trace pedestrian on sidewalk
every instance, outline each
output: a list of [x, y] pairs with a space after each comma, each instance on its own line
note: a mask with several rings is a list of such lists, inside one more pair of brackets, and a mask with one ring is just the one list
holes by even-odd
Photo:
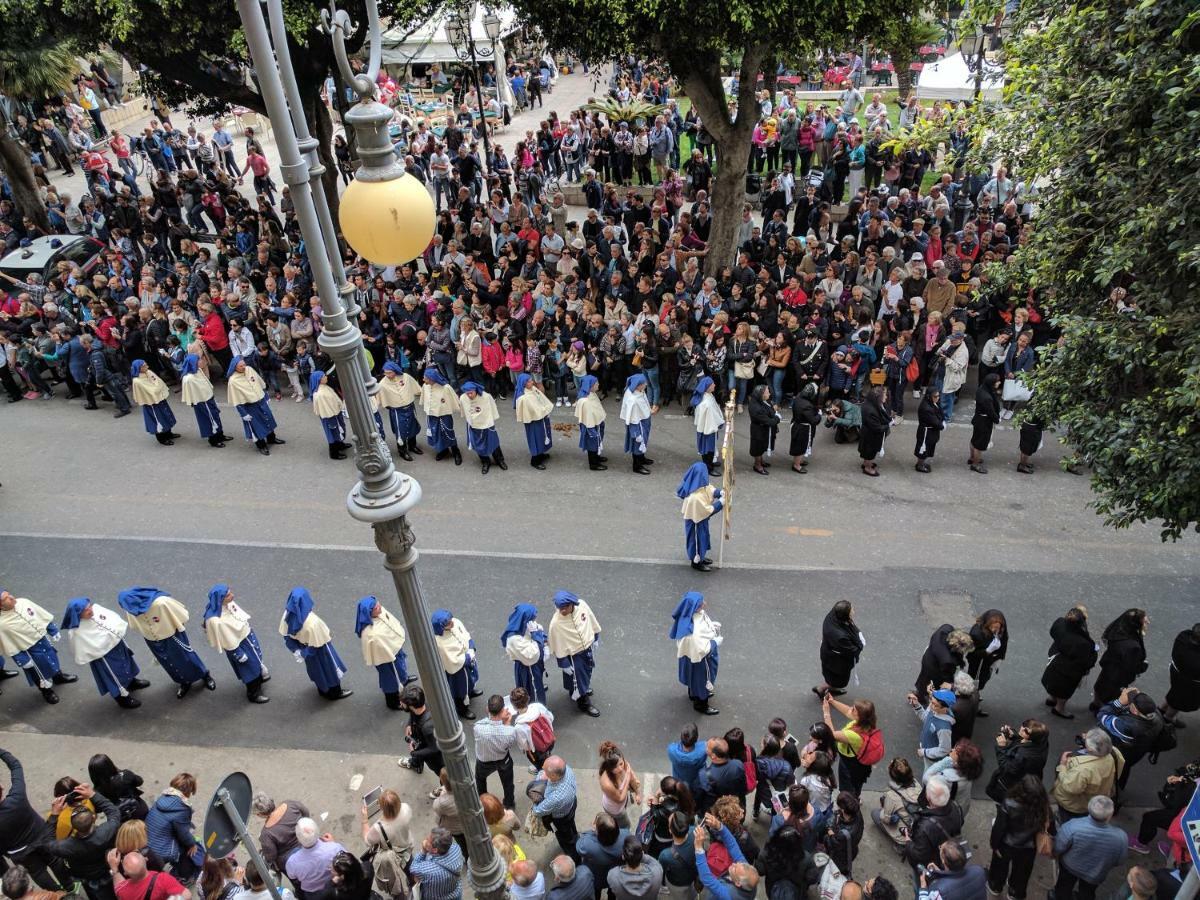
[[545, 824], [553, 832], [561, 850], [577, 865], [581, 860], [577, 847], [579, 836], [575, 821], [577, 805], [577, 785], [574, 772], [560, 756], [549, 756], [541, 767], [541, 776], [547, 781], [543, 799], [534, 805], [532, 813], [542, 817]]
[[24, 867], [35, 882], [46, 891], [57, 891], [71, 886], [73, 879], [64, 862], [46, 849], [54, 837], [48, 823], [29, 804], [23, 766], [15, 756], [6, 750], [0, 748], [0, 760], [9, 768], [10, 781], [7, 791], [0, 785], [0, 853], [17, 865]]
[[1110, 822], [1115, 811], [1113, 802], [1108, 796], [1098, 795], [1091, 798], [1087, 806], [1087, 815], [1069, 820], [1059, 830], [1054, 843], [1054, 851], [1058, 862], [1059, 874], [1052, 893], [1054, 900], [1093, 900], [1100, 885], [1104, 882], [1112, 868], [1124, 861], [1128, 850], [1126, 832]]
[[176, 774], [148, 811], [146, 821], [149, 849], [171, 865], [171, 873], [185, 883], [189, 883], [195, 876], [205, 856], [205, 849], [194, 833], [193, 818], [193, 803], [198, 787], [197, 779], [188, 772]]
[[503, 806], [510, 810], [515, 809], [515, 794], [511, 751], [518, 745], [518, 735], [516, 727], [511, 723], [512, 715], [505, 707], [502, 695], [494, 694], [488, 698], [487, 705], [488, 717], [475, 723], [473, 728], [476, 760], [474, 775], [477, 789], [480, 794], [487, 793], [488, 776], [494, 772], [499, 774], [503, 792]]

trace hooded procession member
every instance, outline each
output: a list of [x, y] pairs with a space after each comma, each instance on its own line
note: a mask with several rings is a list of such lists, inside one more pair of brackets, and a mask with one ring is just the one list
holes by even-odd
[[879, 474], [877, 459], [883, 455], [886, 436], [890, 430], [891, 417], [885, 406], [886, 387], [873, 387], [864, 394], [861, 407], [862, 423], [859, 433], [858, 448], [863, 473], [876, 478]]
[[215, 400], [213, 387], [209, 379], [200, 368], [199, 355], [190, 354], [185, 357], [180, 370], [182, 384], [181, 395], [183, 402], [193, 408], [200, 434], [213, 447], [222, 448], [231, 438], [224, 433], [219, 408]]
[[47, 703], [55, 704], [60, 701], [52, 686], [73, 683], [78, 676], [62, 673], [57, 652], [52, 644], [60, 640], [60, 631], [51, 613], [26, 598], [17, 598], [6, 590], [0, 589], [0, 652], [11, 657], [14, 663], [24, 671], [28, 683], [39, 690]]
[[544, 470], [552, 444], [552, 430], [550, 416], [555, 404], [544, 394], [540, 384], [534, 380], [530, 374], [522, 373], [517, 379], [514, 394], [514, 407], [518, 422], [523, 424], [531, 458], [530, 463], [535, 469]]
[[927, 388], [918, 409], [917, 417], [918, 421], [914, 454], [918, 461], [915, 467], [916, 471], [928, 474], [931, 470], [928, 460], [932, 458], [945, 425], [944, 413], [940, 405], [940, 393], [935, 387]]
[[133, 587], [118, 593], [119, 604], [126, 613], [129, 623], [145, 640], [148, 648], [165, 671], [177, 685], [177, 698], [182, 699], [190, 690], [193, 682], [202, 681], [208, 690], [216, 690], [216, 685], [207, 667], [193, 648], [185, 629], [190, 614], [180, 602], [156, 587]]
[[994, 426], [1000, 422], [1001, 403], [999, 392], [999, 386], [1002, 379], [996, 372], [987, 375], [977, 389], [975, 410], [972, 419], [973, 430], [970, 445], [970, 456], [968, 463], [971, 470], [980, 474], [987, 474], [987, 468], [982, 455], [991, 445]]
[[577, 400], [574, 407], [580, 430], [579, 448], [587, 452], [590, 471], [606, 470], [606, 457], [602, 456], [606, 414], [599, 395], [600, 388], [597, 376], [585, 375], [580, 380]]
[[133, 654], [123, 640], [128, 628], [127, 622], [119, 613], [94, 603], [87, 598], [75, 598], [69, 601], [61, 626], [68, 634], [76, 664], [90, 666], [99, 692], [113, 697], [119, 706], [129, 709], [142, 705], [130, 692], [149, 687], [150, 682], [137, 677], [140, 671]]
[[246, 439], [254, 442], [260, 454], [270, 455], [268, 444], [282, 445], [287, 442], [276, 437], [275, 431], [277, 424], [269, 406], [264, 379], [239, 356], [234, 356], [226, 372], [227, 384], [227, 402], [236, 407], [239, 416], [242, 420]]
[[836, 602], [823, 621], [819, 654], [820, 658], [823, 684], [812, 689], [820, 700], [828, 694], [835, 697], [844, 694], [852, 673], [865, 646], [865, 639], [853, 619], [853, 607], [849, 601], [841, 600]]
[[806, 475], [808, 462], [811, 456], [815, 439], [816, 429], [820, 422], [821, 416], [817, 404], [819, 390], [815, 383], [809, 382], [802, 387], [792, 402], [792, 419], [790, 425], [790, 441], [789, 452], [793, 459], [792, 470]]
[[422, 396], [421, 386], [395, 362], [389, 360], [383, 364], [383, 378], [378, 381], [379, 389], [377, 397], [383, 408], [387, 410], [390, 427], [395, 437], [399, 456], [406, 461], [412, 461], [412, 454], [423, 454], [416, 440], [420, 432], [420, 424], [416, 416], [416, 403]]
[[697, 449], [710, 475], [717, 475], [715, 460], [718, 433], [725, 423], [724, 415], [715, 396], [715, 383], [711, 377], [705, 376], [698, 382], [690, 403], [694, 410], [693, 417], [696, 431]]
[[416, 680], [415, 676], [409, 676], [407, 669], [407, 657], [403, 648], [406, 641], [406, 633], [400, 621], [394, 616], [372, 595], [358, 600], [354, 633], [360, 638], [364, 662], [377, 670], [379, 685], [389, 709], [401, 710], [400, 693], [404, 685]]
[[1031, 461], [1033, 455], [1041, 449], [1043, 442], [1044, 421], [1029, 414], [1020, 424], [1019, 435], [1019, 449], [1020, 459], [1016, 470], [1023, 474], [1031, 474], [1035, 471]]
[[262, 685], [271, 678], [269, 672], [263, 662], [261, 645], [250, 624], [250, 615], [237, 604], [232, 590], [225, 584], [216, 584], [210, 589], [203, 617], [204, 627], [210, 646], [225, 653], [236, 676], [246, 687], [248, 701], [258, 704], [267, 703], [270, 699], [262, 693]]
[[498, 411], [493, 397], [474, 381], [465, 381], [462, 386], [463, 392], [459, 399], [462, 412], [467, 424], [467, 447], [477, 453], [481, 461], [481, 468], [484, 475], [488, 474], [493, 462], [504, 471], [508, 468], [504, 459], [495, 425], [498, 419]]
[[455, 465], [461, 465], [462, 458], [454, 431], [453, 414], [462, 412], [457, 396], [445, 377], [438, 368], [431, 366], [424, 371], [422, 393], [422, 406], [426, 416], [426, 436], [428, 444], [436, 453], [435, 459], [441, 461], [452, 455]]
[[328, 382], [328, 375], [323, 370], [316, 370], [311, 373], [309, 384], [310, 398], [315, 415], [320, 419], [329, 449], [330, 459], [341, 460], [346, 458], [345, 451], [350, 446], [345, 442], [346, 434], [346, 420], [342, 400]]
[[514, 685], [524, 689], [537, 703], [546, 704], [545, 662], [549, 652], [546, 647], [548, 635], [537, 620], [537, 609], [531, 604], [519, 604], [514, 607], [505, 629], [500, 636], [501, 644], [514, 666]]
[[723, 508], [722, 490], [714, 488], [709, 482], [709, 471], [704, 462], [696, 462], [687, 470], [676, 492], [678, 498], [683, 501], [681, 511], [684, 519], [685, 547], [692, 568], [701, 571], [710, 571], [712, 560], [708, 558], [711, 542], [709, 519]]
[[548, 645], [562, 673], [564, 687], [576, 702], [580, 710], [593, 717], [597, 717], [601, 714], [591, 701], [594, 664], [593, 648], [599, 640], [601, 626], [587, 603], [569, 591], [561, 590], [555, 594], [553, 601], [557, 611], [551, 620], [548, 630]]
[[673, 623], [668, 636], [677, 642], [678, 668], [678, 681], [688, 688], [688, 694], [695, 710], [705, 715], [717, 715], [719, 711], [711, 706], [709, 701], [714, 693], [719, 661], [718, 649], [724, 638], [720, 634], [720, 624], [709, 617], [703, 595], [697, 592], [689, 592], [684, 595], [672, 614]]
[[331, 634], [326, 624], [314, 611], [314, 602], [308, 590], [302, 587], [294, 587], [290, 593], [285, 604], [285, 611], [279, 626], [279, 632], [283, 637], [286, 648], [291, 651], [298, 662], [303, 662], [309, 677], [322, 697], [329, 700], [338, 700], [352, 695], [354, 691], [342, 688], [341, 679], [346, 673], [345, 666], [332, 643]]
[[143, 359], [136, 359], [132, 362], [130, 372], [133, 399], [142, 409], [146, 431], [157, 439], [159, 443], [165, 445], [173, 445], [175, 439], [182, 437], [172, 431], [177, 420], [168, 402], [169, 388], [149, 367]]
[[458, 713], [464, 719], [473, 720], [476, 716], [470, 708], [469, 700], [483, 693], [476, 686], [478, 679], [475, 644], [465, 626], [447, 609], [438, 609], [433, 613], [431, 620], [436, 645]]
[[654, 461], [646, 456], [650, 436], [652, 411], [647, 392], [648, 379], [644, 374], [636, 374], [627, 379], [619, 416], [626, 426], [624, 451], [632, 454], [632, 463], [633, 471], [639, 474], [650, 475], [649, 467]]

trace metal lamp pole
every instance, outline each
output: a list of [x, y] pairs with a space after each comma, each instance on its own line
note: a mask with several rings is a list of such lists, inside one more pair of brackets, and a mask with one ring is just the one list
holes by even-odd
[[[490, 162], [491, 148], [482, 92], [482, 86], [479, 71], [479, 49], [474, 41], [473, 28], [476, 7], [473, 2], [463, 6], [455, 7], [451, 13], [452, 19], [446, 26], [447, 40], [461, 62], [469, 63], [476, 92], [476, 100], [484, 151], [482, 165], [485, 181], [491, 170]], [[484, 47], [484, 56], [492, 54], [491, 48]]]
[[[361, 332], [348, 310], [353, 295], [344, 291], [345, 278], [335, 231], [319, 180], [324, 171], [315, 154], [317, 142], [308, 134], [288, 53], [282, 0], [238, 0], [238, 9], [281, 159], [281, 175], [291, 191], [321, 304], [323, 329], [318, 343], [337, 364], [355, 446], [355, 462], [361, 477], [347, 498], [351, 517], [372, 526], [387, 569], [391, 572], [455, 798], [470, 848], [469, 873], [476, 895], [486, 900], [503, 900], [507, 895], [503, 866], [493, 846], [467, 756], [465, 738], [435, 646], [429, 616], [415, 568], [418, 557], [414, 536], [406, 517], [422, 498], [420, 484], [395, 469], [389, 448], [377, 430], [369, 395], [378, 389], [365, 363]], [[366, 0], [371, 58], [366, 75], [350, 71], [343, 36], [351, 28], [347, 13], [335, 10], [327, 19], [342, 76], [361, 99], [345, 116], [346, 126], [355, 128], [362, 165], [355, 180], [383, 188], [404, 176], [393, 152], [387, 130], [393, 111], [373, 100], [380, 61], [381, 34], [375, 0]]]

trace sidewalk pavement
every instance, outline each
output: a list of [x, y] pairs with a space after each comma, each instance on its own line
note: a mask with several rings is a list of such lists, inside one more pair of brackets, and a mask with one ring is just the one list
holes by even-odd
[[[202, 833], [204, 815], [215, 788], [226, 775], [239, 770], [247, 773], [255, 790], [263, 790], [279, 802], [290, 799], [304, 802], [319, 825], [356, 854], [364, 850], [359, 815], [363, 795], [376, 786], [395, 789], [413, 810], [412, 834], [418, 843], [434, 824], [428, 793], [437, 783], [428, 771], [420, 776], [397, 766], [397, 756], [293, 750], [283, 746], [288, 735], [279, 735], [280, 748], [269, 754], [237, 746], [237, 734], [227, 735], [231, 745], [220, 750], [183, 743], [190, 723], [181, 716], [163, 722], [161, 742], [106, 740], [25, 731], [0, 733], [0, 745], [22, 761], [32, 805], [38, 810], [49, 809], [54, 781], [68, 775], [87, 782], [87, 761], [93, 753], [104, 752], [121, 768], [130, 768], [144, 778], [145, 798], [150, 805], [174, 775], [187, 770], [197, 778], [199, 789], [193, 803], [195, 832]], [[870, 810], [878, 808], [880, 793], [865, 790], [862, 798], [866, 832], [852, 872], [859, 881], [883, 874], [897, 886], [901, 897], [910, 897], [910, 873], [870, 821]], [[592, 748], [566, 759], [575, 770], [579, 789], [577, 824], [580, 831], [588, 830], [601, 802]], [[994, 805], [978, 790], [968, 817], [966, 833], [973, 851], [972, 862], [986, 866], [990, 858], [988, 840]], [[552, 835], [535, 839], [522, 831], [517, 839], [524, 852], [548, 874], [548, 864], [560, 851]], [[524, 759], [514, 758], [518, 817], [523, 821], [529, 806], [523, 790], [532, 779]], [[1054, 884], [1053, 864], [1039, 857], [1028, 896], [1039, 897]], [[1133, 857], [1111, 875], [1106, 887], [1115, 889], [1134, 862], [1163, 865], [1156, 852], [1147, 858]], [[406, 715], [386, 716], [386, 727], [395, 731], [398, 755], [404, 746], [400, 736]], [[654, 792], [665, 772], [638, 772], [647, 795]], [[765, 842], [768, 820], [765, 815], [748, 826], [761, 847]], [[1143, 810], [1123, 809], [1117, 819], [1127, 829], [1135, 827]], [[493, 777], [489, 785], [499, 797], [499, 781]], [[254, 819], [249, 827], [257, 835], [261, 822]], [[630, 817], [635, 823], [641, 810], [631, 807]]]

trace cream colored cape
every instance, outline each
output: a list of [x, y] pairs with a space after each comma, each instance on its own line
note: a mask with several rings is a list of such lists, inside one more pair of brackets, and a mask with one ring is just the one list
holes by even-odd
[[213, 385], [202, 371], [182, 376], [181, 398], [185, 404], [193, 406], [203, 403], [214, 397]]
[[129, 624], [148, 641], [164, 640], [185, 629], [186, 624], [189, 620], [189, 613], [179, 601], [169, 596], [164, 595], [154, 599], [146, 613], [136, 616], [130, 613], [126, 613]]
[[312, 399], [312, 407], [315, 414], [321, 419], [335, 417], [343, 411], [342, 400], [328, 384], [320, 384]]
[[694, 413], [694, 425], [697, 432], [701, 434], [715, 434], [725, 422], [724, 415], [718, 402], [712, 393], [706, 393]]
[[692, 634], [678, 640], [678, 657], [687, 657], [692, 663], [699, 663], [712, 649], [713, 639], [717, 637], [717, 631], [713, 622], [708, 615], [706, 611], [702, 609], [695, 613], [692, 618], [693, 628]]
[[256, 403], [262, 400], [266, 394], [265, 384], [262, 379], [252, 367], [246, 364], [244, 372], [240, 373], [236, 372], [227, 380], [227, 400], [230, 405], [238, 405]]
[[53, 615], [43, 608], [26, 598], [16, 598], [14, 609], [0, 612], [0, 655], [11, 657], [26, 650], [47, 635], [47, 625], [53, 621]]
[[422, 407], [425, 413], [432, 416], [440, 416], [451, 415], [461, 412], [457, 396], [449, 385], [425, 384], [422, 387]]
[[251, 631], [250, 615], [237, 605], [236, 600], [223, 604], [221, 615], [208, 618], [204, 623], [205, 629], [209, 644], [220, 651], [232, 651], [244, 640], [248, 637]]
[[516, 400], [516, 421], [527, 424], [539, 421], [550, 415], [554, 407], [553, 402], [541, 391], [531, 387], [527, 387], [524, 393]]
[[569, 616], [564, 615], [557, 609], [551, 618], [548, 627], [548, 645], [552, 654], [559, 659], [575, 655], [591, 647], [601, 630], [601, 626], [586, 601], [580, 599]]
[[422, 396], [421, 387], [411, 375], [405, 373], [399, 377], [386, 374], [378, 381], [379, 387], [378, 395], [384, 407], [391, 408], [399, 408], [409, 406]]
[[396, 655], [404, 646], [406, 639], [406, 634], [401, 622], [385, 608], [381, 608], [380, 616], [372, 619], [372, 624], [364, 628], [360, 636], [364, 661], [369, 665], [374, 666], [393, 663]]
[[606, 413], [598, 394], [590, 393], [585, 397], [575, 402], [575, 413], [580, 424], [589, 428], [595, 428], [605, 421]]
[[490, 394], [483, 392], [472, 399], [465, 393], [461, 395], [459, 399], [464, 417], [468, 425], [476, 429], [487, 429], [495, 426], [498, 418], [498, 411], [494, 399]]
[[685, 520], [697, 523], [705, 521], [713, 515], [715, 503], [714, 495], [716, 489], [710, 484], [701, 487], [684, 498], [682, 505], [682, 514]]
[[86, 665], [103, 657], [121, 642], [127, 631], [128, 625], [118, 612], [92, 603], [92, 618], [81, 619], [77, 628], [67, 630], [68, 637], [71, 642], [75, 661], [78, 665]]
[[148, 368], [144, 365], [139, 375], [132, 380], [132, 392], [134, 401], [140, 405], [153, 405], [169, 398], [169, 390], [164, 382]]
[[532, 666], [542, 659], [542, 644], [527, 636], [514, 634], [507, 639], [505, 649], [509, 658], [526, 666]]
[[464, 667], [471, 637], [469, 633], [458, 619], [454, 617], [452, 627], [441, 635], [435, 635], [435, 642], [443, 667], [447, 674], [455, 674]]
[[315, 612], [310, 611], [303, 622], [301, 628], [295, 633], [289, 633], [288, 628], [286, 611], [280, 622], [279, 633], [284, 636], [290, 637], [297, 642], [309, 647], [316, 648], [323, 646], [331, 641], [331, 634], [327, 626]]

